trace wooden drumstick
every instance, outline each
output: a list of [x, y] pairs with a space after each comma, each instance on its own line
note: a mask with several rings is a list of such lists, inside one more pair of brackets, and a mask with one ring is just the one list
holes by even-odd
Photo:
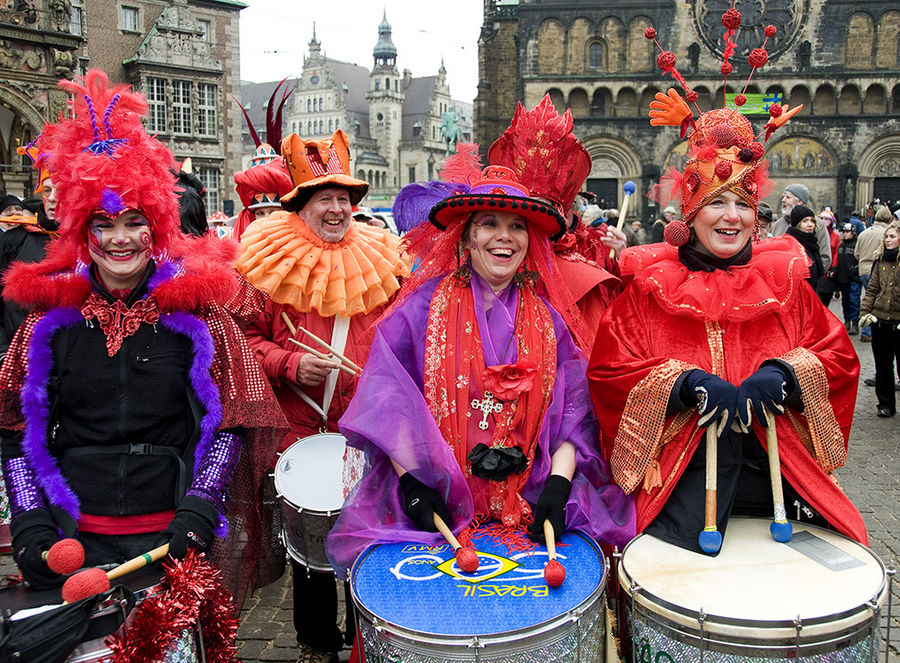
[[[288, 340], [307, 352], [320, 359], [328, 361], [332, 360], [333, 358], [293, 338], [288, 338]], [[341, 362], [336, 368], [356, 377], [359, 374]]]
[[770, 533], [773, 539], [778, 542], [789, 542], [792, 537], [792, 524], [787, 520], [784, 501], [776, 427], [774, 415], [766, 408], [765, 413], [767, 426], [766, 431], [766, 436], [774, 514], [773, 521], [770, 525]]
[[[621, 231], [623, 229], [630, 199], [636, 189], [636, 185], [632, 180], [625, 181], [624, 188], [625, 194], [617, 223], [617, 229]], [[615, 255], [615, 250], [610, 248], [609, 258], [612, 259]]]
[[438, 514], [434, 512], [433, 517], [434, 523], [437, 529], [454, 550], [456, 558], [457, 564], [462, 570], [468, 573], [472, 573], [477, 570], [479, 563], [477, 554], [473, 549], [467, 548], [463, 548], [448, 526]]
[[304, 333], [323, 348], [333, 355], [350, 368], [357, 372], [361, 372], [362, 369], [342, 354], [338, 352], [326, 342], [308, 330], [303, 327], [298, 325], [296, 329]]
[[62, 590], [62, 597], [65, 602], [70, 603], [107, 591], [110, 587], [110, 581], [147, 566], [165, 556], [169, 550], [169, 544], [167, 543], [132, 559], [106, 572], [98, 568], [90, 568], [71, 576], [64, 584]]
[[711, 554], [719, 553], [722, 543], [722, 536], [717, 530], [717, 439], [714, 422], [705, 430], [706, 446], [706, 486], [705, 509], [705, 524], [704, 529], [699, 535], [699, 546], [704, 553]]
[[549, 519], [545, 519], [543, 523], [543, 530], [548, 553], [549, 560], [543, 571], [545, 580], [549, 586], [556, 587], [560, 586], [565, 579], [565, 569], [557, 559], [554, 529]]
[[296, 337], [297, 330], [296, 328], [285, 311], [282, 311], [281, 314], [282, 319], [288, 328], [290, 332], [292, 337]]

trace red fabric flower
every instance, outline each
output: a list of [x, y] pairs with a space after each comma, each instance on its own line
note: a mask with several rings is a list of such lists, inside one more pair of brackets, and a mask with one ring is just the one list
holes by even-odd
[[514, 364], [500, 365], [486, 368], [484, 375], [484, 381], [485, 389], [502, 401], [514, 400], [522, 393], [531, 389], [537, 374], [537, 367], [532, 363], [525, 361], [521, 361]]
[[740, 12], [733, 8], [731, 8], [724, 12], [722, 18], [722, 23], [725, 28], [732, 30], [736, 29], [741, 25], [742, 17]]
[[767, 37], [772, 37], [776, 34], [777, 30], [776, 26], [770, 24], [765, 27], [764, 32]]
[[731, 164], [727, 161], [719, 161], [715, 167], [715, 173], [720, 179], [727, 180], [731, 175], [733, 170]]
[[653, 40], [656, 37], [657, 33], [655, 29], [656, 28], [650, 27], [645, 30], [644, 36], [649, 40]]
[[768, 59], [768, 54], [766, 50], [762, 48], [754, 48], [751, 52], [748, 58], [748, 61], [751, 66], [757, 68], [764, 66]]

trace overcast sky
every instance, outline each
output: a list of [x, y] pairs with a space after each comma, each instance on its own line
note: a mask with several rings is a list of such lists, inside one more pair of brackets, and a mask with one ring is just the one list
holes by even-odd
[[430, 0], [318, 0], [244, 0], [249, 6], [240, 12], [241, 79], [252, 82], [271, 81], [300, 74], [315, 22], [316, 35], [327, 57], [371, 68], [373, 63], [372, 52], [378, 38], [378, 26], [385, 11], [392, 28], [392, 40], [398, 51], [397, 62], [398, 72], [408, 67], [415, 77], [437, 74], [443, 56], [452, 98], [471, 103], [476, 95], [477, 77], [477, 42], [482, 20], [483, 0], [464, 0], [454, 3], [441, 3]]

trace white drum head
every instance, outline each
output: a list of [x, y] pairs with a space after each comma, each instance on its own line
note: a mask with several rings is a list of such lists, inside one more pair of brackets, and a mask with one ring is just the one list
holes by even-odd
[[282, 453], [276, 465], [274, 481], [277, 493], [285, 498], [291, 504], [302, 509], [320, 512], [337, 512], [342, 508], [344, 500], [343, 482], [342, 477], [346, 442], [342, 435], [335, 433], [322, 433], [301, 439], [292, 445]]
[[844, 536], [820, 528], [794, 523], [794, 538], [787, 544], [775, 542], [769, 534], [769, 520], [749, 518], [733, 518], [729, 521], [720, 555], [712, 557], [685, 550], [646, 534], [638, 536], [625, 549], [620, 567], [620, 578], [628, 590], [635, 583], [641, 586], [640, 594], [651, 603], [656, 599], [689, 611], [739, 620], [770, 621], [813, 620], [841, 614], [864, 605], [883, 592], [885, 575], [882, 563], [868, 548]]

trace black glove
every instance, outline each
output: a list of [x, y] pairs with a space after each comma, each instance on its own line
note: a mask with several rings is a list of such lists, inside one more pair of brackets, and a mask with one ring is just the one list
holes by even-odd
[[168, 527], [161, 534], [157, 541], [156, 546], [168, 542], [170, 546], [168, 554], [177, 559], [183, 558], [189, 548], [199, 552], [206, 552], [212, 544], [215, 527], [218, 521], [218, 513], [212, 504], [196, 496], [188, 495], [180, 501], [174, 517]]
[[534, 521], [528, 528], [528, 537], [535, 541], [544, 542], [544, 534], [543, 525], [544, 521], [549, 519], [554, 531], [554, 537], [557, 541], [565, 529], [565, 509], [571, 490], [571, 482], [564, 477], [557, 475], [549, 475], [534, 511]]
[[737, 415], [742, 425], [749, 429], [754, 411], [762, 427], [767, 427], [764, 407], [774, 414], [783, 414], [784, 410], [783, 403], [794, 387], [794, 379], [784, 367], [774, 362], [769, 362], [763, 364], [757, 371], [743, 381], [738, 389], [738, 411]]
[[11, 525], [13, 556], [25, 580], [36, 590], [44, 590], [61, 586], [67, 577], [51, 571], [46, 562], [42, 558], [42, 553], [46, 551], [59, 540], [58, 530], [49, 512], [43, 509], [32, 509], [13, 519]]
[[410, 472], [406, 473], [399, 477], [399, 483], [403, 496], [403, 511], [415, 524], [419, 530], [431, 532], [437, 531], [433, 517], [435, 513], [443, 519], [449, 526], [451, 519], [448, 509], [439, 493], [416, 479]]
[[689, 372], [683, 384], [682, 395], [686, 402], [693, 402], [699, 406], [699, 413], [698, 426], [705, 428], [710, 425], [716, 425], [716, 433], [719, 438], [729, 430], [736, 414], [737, 396], [737, 387], [719, 377], [698, 369]]

